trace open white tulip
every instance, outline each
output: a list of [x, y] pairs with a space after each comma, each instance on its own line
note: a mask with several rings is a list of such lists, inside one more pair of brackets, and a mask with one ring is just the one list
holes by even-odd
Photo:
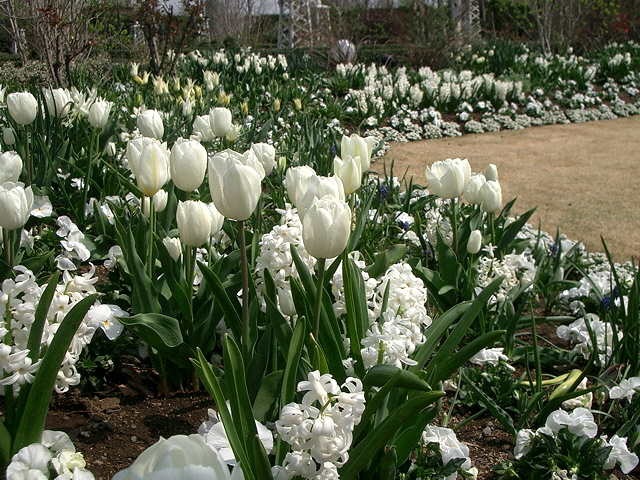
[[71, 106], [71, 93], [66, 89], [58, 88], [56, 89], [43, 89], [43, 92], [48, 113], [53, 117], [62, 118], [66, 117], [69, 113]]
[[428, 188], [435, 194], [442, 198], [447, 198], [451, 199], [460, 197], [464, 193], [471, 176], [471, 169], [467, 159], [454, 158], [456, 159], [447, 159], [435, 162], [431, 167], [426, 167], [425, 174], [428, 184]]

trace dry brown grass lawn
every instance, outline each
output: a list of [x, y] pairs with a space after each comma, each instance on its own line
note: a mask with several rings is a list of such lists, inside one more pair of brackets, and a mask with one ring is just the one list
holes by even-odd
[[511, 131], [392, 144], [384, 159], [385, 164], [394, 163], [394, 175], [401, 176], [407, 170], [407, 178], [412, 175], [415, 183], [425, 184], [424, 167], [444, 158], [468, 158], [474, 172], [483, 172], [488, 163], [497, 164], [504, 202], [516, 198], [515, 213], [521, 213], [535, 206], [539, 207], [530, 222], [554, 236], [557, 228], [573, 240], [581, 240], [589, 252], [604, 251], [600, 237], [604, 238], [616, 261], [621, 262], [640, 257], [640, 116], [576, 124], [543, 126]]

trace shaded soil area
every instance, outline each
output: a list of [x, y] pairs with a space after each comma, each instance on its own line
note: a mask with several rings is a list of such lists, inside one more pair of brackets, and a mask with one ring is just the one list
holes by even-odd
[[[582, 241], [589, 252], [603, 252], [601, 235], [617, 262], [640, 258], [640, 190], [636, 181], [640, 176], [640, 114], [632, 117], [576, 124], [542, 126], [493, 133], [475, 134], [414, 142], [392, 144], [384, 159], [388, 172], [392, 161], [394, 175], [412, 177], [415, 183], [426, 184], [424, 172], [426, 166], [446, 158], [468, 158], [474, 172], [483, 172], [489, 163], [497, 164], [504, 202], [516, 198], [515, 213], [522, 213], [537, 205], [537, 210], [531, 221], [534, 226], [541, 225], [542, 230], [554, 235], [558, 229], [570, 239]], [[381, 161], [377, 171], [383, 171]]]

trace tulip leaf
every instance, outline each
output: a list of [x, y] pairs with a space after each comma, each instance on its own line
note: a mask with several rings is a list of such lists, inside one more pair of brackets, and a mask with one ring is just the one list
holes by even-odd
[[510, 245], [520, 232], [527, 221], [535, 211], [537, 207], [534, 207], [520, 216], [503, 230], [497, 246], [497, 251], [504, 254], [510, 252]]
[[187, 320], [188, 324], [193, 324], [193, 317], [191, 301], [192, 291], [187, 283], [177, 262], [172, 258], [163, 242], [159, 241], [155, 243], [164, 274], [163, 277], [168, 283], [170, 295], [176, 303], [183, 317]]
[[365, 375], [364, 366], [361, 354], [361, 341], [365, 334], [369, 324], [368, 311], [366, 300], [365, 286], [360, 269], [356, 266], [354, 261], [345, 252], [343, 264], [343, 276], [346, 316], [345, 322], [350, 345], [351, 354], [355, 361], [355, 370], [357, 375], [361, 378]]
[[42, 342], [42, 336], [48, 312], [55, 293], [60, 275], [60, 271], [57, 271], [52, 277], [40, 298], [34, 316], [34, 320], [30, 328], [27, 348], [29, 351], [29, 358], [35, 363], [40, 355], [40, 346]]
[[225, 322], [231, 330], [236, 338], [241, 338], [242, 325], [241, 314], [240, 312], [241, 308], [236, 298], [232, 299], [228, 294], [218, 276], [207, 266], [201, 262], [197, 262], [199, 266], [204, 278], [207, 283], [207, 287], [212, 289], [214, 297], [224, 316]]
[[214, 373], [210, 365], [205, 358], [200, 349], [197, 349], [197, 359], [191, 359], [196, 371], [202, 383], [213, 398], [216, 405], [231, 447], [237, 461], [244, 467], [243, 471], [245, 479], [252, 480], [255, 478], [252, 471], [248, 453], [242, 441], [228, 407], [218, 378]]
[[462, 268], [452, 247], [445, 242], [439, 229], [437, 232], [437, 242], [436, 246], [438, 262], [440, 274], [445, 285], [450, 285], [457, 286], [460, 273]]
[[264, 296], [266, 305], [266, 316], [273, 326], [276, 339], [281, 348], [281, 349], [288, 348], [293, 331], [291, 327], [279, 310], [276, 303], [277, 294], [275, 284], [269, 271], [265, 268], [264, 273], [264, 280], [266, 292]]
[[425, 409], [411, 422], [407, 425], [403, 427], [394, 442], [394, 445], [396, 449], [397, 465], [401, 465], [409, 458], [411, 454], [418, 446], [425, 428], [436, 416], [440, 412], [442, 400], [438, 399], [436, 404]]
[[261, 380], [259, 389], [253, 404], [253, 409], [254, 418], [260, 422], [264, 422], [268, 416], [277, 406], [277, 401], [281, 391], [284, 374], [284, 370], [278, 370], [268, 374]]
[[382, 448], [389, 443], [399, 429], [425, 408], [446, 394], [442, 391], [433, 391], [417, 395], [404, 402], [394, 410], [350, 451], [349, 461], [339, 469], [340, 479], [345, 480], [354, 480], [358, 478], [359, 473], [365, 469], [371, 460], [376, 457]]
[[363, 385], [370, 386], [381, 387], [397, 375], [396, 384], [399, 388], [403, 388], [422, 391], [430, 391], [431, 387], [414, 373], [404, 369], [392, 365], [384, 364], [378, 364], [369, 369], [363, 379]]
[[393, 245], [383, 252], [378, 253], [374, 255], [374, 263], [365, 268], [370, 277], [377, 278], [383, 275], [392, 264], [396, 263], [402, 259], [406, 252], [406, 245], [402, 244]]
[[360, 421], [355, 427], [353, 433], [354, 441], [359, 439], [362, 433], [364, 433], [369, 425], [370, 421], [379, 409], [384, 403], [389, 394], [396, 385], [400, 377], [400, 372], [399, 370], [383, 384], [365, 404], [365, 408]]
[[20, 422], [14, 437], [12, 445], [12, 454], [17, 452], [21, 448], [32, 443], [40, 442], [44, 427], [50, 401], [57, 375], [68, 348], [85, 316], [97, 298], [97, 294], [92, 294], [77, 302], [70, 311], [66, 314], [44, 356], [31, 387], [25, 407], [20, 417]]
[[10, 461], [12, 452], [11, 451], [11, 444], [12, 442], [11, 435], [5, 426], [4, 423], [0, 422], [0, 470], [5, 471]]

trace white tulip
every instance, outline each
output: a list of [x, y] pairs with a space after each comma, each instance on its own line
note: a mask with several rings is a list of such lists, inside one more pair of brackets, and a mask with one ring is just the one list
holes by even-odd
[[291, 167], [286, 170], [285, 184], [287, 191], [287, 193], [292, 203], [295, 205], [300, 201], [306, 190], [305, 181], [310, 177], [317, 174], [310, 166], [304, 165], [302, 166]]
[[138, 185], [144, 194], [150, 197], [154, 196], [167, 182], [170, 176], [169, 171], [169, 152], [168, 154], [166, 143], [160, 143], [156, 138], [143, 137], [139, 137], [128, 142], [127, 151], [127, 156], [129, 167], [136, 178]]
[[193, 124], [193, 130], [194, 134], [199, 134], [201, 142], [210, 142], [214, 140], [215, 136], [211, 128], [210, 120], [209, 119], [209, 115], [205, 115], [201, 116], [197, 116]]
[[[269, 144], [265, 143], [252, 143], [250, 149], [255, 155], [258, 160], [262, 165], [265, 171], [265, 175], [269, 175], [272, 171], [276, 164], [276, 152], [275, 147]], [[245, 151], [245, 156], [247, 153]]]
[[89, 123], [96, 128], [104, 128], [108, 121], [109, 115], [113, 104], [114, 103], [102, 100], [97, 100], [99, 101], [94, 102], [89, 109], [88, 116]]
[[4, 142], [7, 146], [11, 146], [15, 144], [16, 143], [15, 132], [13, 128], [7, 127], [9, 128], [5, 127], [3, 129], [3, 138]]
[[335, 156], [333, 166], [334, 173], [342, 182], [344, 187], [345, 195], [348, 195], [354, 192], [361, 186], [362, 176], [362, 169], [360, 157], [352, 157], [348, 156], [344, 160]]
[[316, 200], [306, 213], [303, 220], [302, 237], [305, 248], [309, 254], [316, 258], [335, 258], [345, 249], [348, 242], [351, 229], [351, 211], [347, 203], [331, 195], [327, 195]]
[[179, 238], [175, 238], [165, 237], [163, 240], [163, 244], [167, 250], [174, 261], [178, 261], [182, 254], [182, 247], [181, 242]]
[[460, 197], [465, 191], [471, 176], [471, 170], [467, 159], [462, 160], [457, 158], [455, 159], [447, 159], [435, 162], [431, 167], [426, 167], [425, 174], [429, 189], [435, 194], [442, 198], [449, 198], [451, 199]]
[[479, 230], [473, 230], [470, 235], [467, 244], [467, 252], [471, 254], [475, 254], [479, 252], [482, 246], [482, 232]]
[[185, 140], [181, 138], [176, 141], [171, 150], [170, 157], [170, 171], [171, 177], [177, 187], [181, 190], [189, 192], [198, 189], [203, 182], [207, 167], [207, 150], [196, 140]]
[[502, 196], [500, 184], [496, 181], [486, 181], [479, 192], [482, 200], [481, 207], [484, 212], [493, 213], [498, 213], [502, 206]]
[[150, 137], [160, 140], [162, 140], [164, 133], [164, 127], [162, 118], [158, 111], [151, 109], [147, 109], [137, 116], [137, 126], [143, 136]]
[[226, 136], [229, 132], [232, 124], [232, 116], [231, 112], [228, 108], [222, 107], [216, 107], [211, 110], [209, 114], [210, 122], [210, 127], [215, 136], [220, 137]]
[[486, 180], [497, 181], [498, 181], [498, 172], [497, 168], [495, 164], [489, 164], [486, 169], [485, 172], [484, 177], [485, 175]]
[[34, 198], [31, 187], [24, 188], [23, 183], [6, 182], [0, 186], [0, 227], [7, 230], [13, 230], [23, 227], [29, 218]]
[[467, 185], [464, 195], [467, 201], [471, 204], [475, 205], [479, 205], [482, 200], [480, 195], [480, 191], [486, 180], [484, 174], [475, 174], [470, 177], [469, 183]]
[[376, 138], [372, 136], [366, 137], [362, 137], [356, 134], [353, 134], [349, 137], [343, 135], [341, 142], [341, 148], [340, 153], [342, 158], [345, 158], [349, 156], [354, 157], [360, 157], [361, 161], [361, 169], [363, 173], [369, 170], [372, 152], [377, 142]]
[[345, 201], [345, 196], [344, 187], [341, 180], [336, 176], [327, 177], [323, 176], [313, 175], [306, 179], [301, 187], [304, 192], [296, 205], [300, 218], [303, 219], [307, 211], [317, 199], [324, 197], [326, 195], [330, 195], [341, 201]]
[[31, 124], [35, 120], [38, 104], [36, 99], [30, 92], [15, 92], [8, 95], [6, 99], [8, 111], [10, 115], [16, 123], [23, 125]]
[[181, 241], [187, 246], [196, 247], [200, 246], [209, 240], [211, 229], [211, 224], [212, 216], [207, 204], [199, 201], [188, 200], [184, 202], [180, 201], [177, 208], [176, 215], [176, 220]]
[[17, 182], [22, 171], [23, 165], [21, 157], [14, 151], [8, 151], [0, 154], [0, 184], [4, 184], [6, 182]]

